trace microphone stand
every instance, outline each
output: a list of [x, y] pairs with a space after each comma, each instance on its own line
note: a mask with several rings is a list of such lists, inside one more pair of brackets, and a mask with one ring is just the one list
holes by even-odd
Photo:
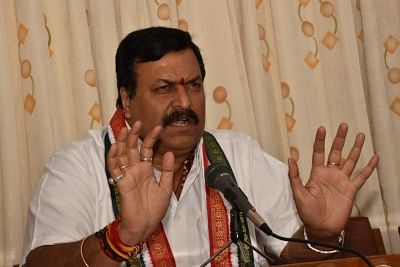
[[255, 251], [263, 257], [268, 260], [273, 260], [266, 255], [260, 250], [245, 240], [244, 239], [244, 235], [242, 227], [242, 224], [240, 220], [239, 211], [237, 207], [233, 206], [230, 211], [230, 215], [231, 221], [230, 219], [231, 240], [225, 244], [213, 255], [199, 267], [204, 267], [213, 260], [227, 248], [233, 243], [237, 244], [240, 253], [244, 261], [245, 267], [249, 263], [245, 254], [243, 245], [245, 244]]

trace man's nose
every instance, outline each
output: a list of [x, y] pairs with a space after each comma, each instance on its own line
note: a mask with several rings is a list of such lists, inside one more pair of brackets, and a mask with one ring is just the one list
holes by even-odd
[[176, 93], [174, 101], [174, 107], [177, 108], [187, 109], [188, 108], [191, 106], [190, 98], [187, 90], [185, 85], [179, 84], [177, 84], [176, 87]]

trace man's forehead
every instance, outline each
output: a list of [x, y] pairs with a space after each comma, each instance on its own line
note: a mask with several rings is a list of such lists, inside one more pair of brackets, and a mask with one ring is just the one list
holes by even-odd
[[186, 49], [178, 51], [171, 51], [166, 53], [160, 58], [156, 60], [147, 61], [143, 61], [139, 60], [135, 61], [135, 64], [139, 66], [142, 65], [161, 65], [169, 63], [185, 61], [184, 62], [192, 63], [196, 63], [196, 65], [200, 65], [193, 51], [189, 48]]
[[189, 82], [200, 81], [202, 80], [201, 74], [193, 74], [195, 75], [190, 75], [186, 77], [179, 76], [175, 77], [168, 78], [167, 74], [164, 78], [162, 77], [157, 79], [157, 81], [165, 82], [169, 83], [184, 84]]
[[165, 80], [177, 83], [186, 82], [190, 80], [201, 78], [201, 72], [199, 64], [194, 54], [190, 55], [186, 53], [185, 54], [177, 53], [173, 54], [169, 53], [157, 61], [141, 62], [136, 63], [135, 72], [138, 78], [141, 77], [148, 79], [151, 75], [155, 79], [160, 81]]

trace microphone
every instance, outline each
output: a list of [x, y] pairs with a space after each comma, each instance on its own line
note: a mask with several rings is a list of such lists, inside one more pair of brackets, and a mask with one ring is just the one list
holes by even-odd
[[346, 251], [354, 254], [361, 258], [369, 267], [374, 267], [366, 256], [355, 250], [349, 248], [329, 245], [313, 240], [306, 240], [295, 238], [284, 237], [274, 233], [260, 215], [256, 211], [256, 210], [250, 202], [244, 192], [238, 186], [231, 170], [227, 166], [220, 164], [211, 164], [207, 169], [205, 174], [206, 178], [206, 182], [209, 187], [216, 189], [223, 193], [224, 196], [232, 205], [237, 207], [240, 211], [244, 213], [247, 218], [251, 220], [254, 224], [256, 226], [266, 234], [281, 240], [293, 242], [304, 243], [336, 249], [342, 251]]
[[210, 187], [218, 190], [223, 193], [224, 197], [232, 204], [242, 211], [246, 217], [250, 219], [255, 225], [269, 235], [273, 234], [272, 230], [269, 227], [262, 217], [258, 214], [252, 204], [249, 202], [247, 197], [244, 193], [238, 186], [234, 179], [231, 170], [227, 166], [219, 164], [211, 164], [207, 169], [205, 176], [206, 176], [206, 182]]

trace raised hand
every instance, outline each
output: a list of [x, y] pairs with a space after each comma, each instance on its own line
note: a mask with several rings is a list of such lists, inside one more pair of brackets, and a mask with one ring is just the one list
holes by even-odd
[[308, 231], [312, 231], [315, 234], [327, 237], [337, 235], [344, 227], [351, 213], [356, 194], [372, 173], [378, 164], [380, 158], [376, 155], [373, 155], [367, 165], [363, 167], [353, 180], [350, 178], [355, 168], [362, 150], [365, 138], [365, 134], [359, 133], [347, 158], [341, 163], [342, 153], [348, 129], [348, 125], [342, 122], [339, 126], [334, 140], [329, 153], [327, 162], [325, 164], [325, 141], [326, 131], [324, 127], [319, 127], [316, 134], [313, 150], [312, 165], [310, 177], [304, 186], [299, 175], [298, 167], [296, 163], [293, 159], [289, 159], [289, 177], [298, 213]]
[[162, 126], [156, 126], [144, 139], [139, 150], [138, 145], [139, 133], [141, 126], [141, 121], [136, 121], [129, 132], [126, 128], [122, 129], [117, 139], [117, 142], [111, 146], [107, 159], [107, 164], [111, 175], [118, 186], [120, 199], [120, 209], [121, 223], [119, 229], [120, 239], [127, 244], [134, 245], [145, 240], [156, 228], [166, 213], [169, 204], [169, 200], [172, 192], [174, 157], [171, 152], [165, 153], [162, 160], [162, 168], [159, 182], [154, 175], [152, 165], [153, 149], [162, 129]]

